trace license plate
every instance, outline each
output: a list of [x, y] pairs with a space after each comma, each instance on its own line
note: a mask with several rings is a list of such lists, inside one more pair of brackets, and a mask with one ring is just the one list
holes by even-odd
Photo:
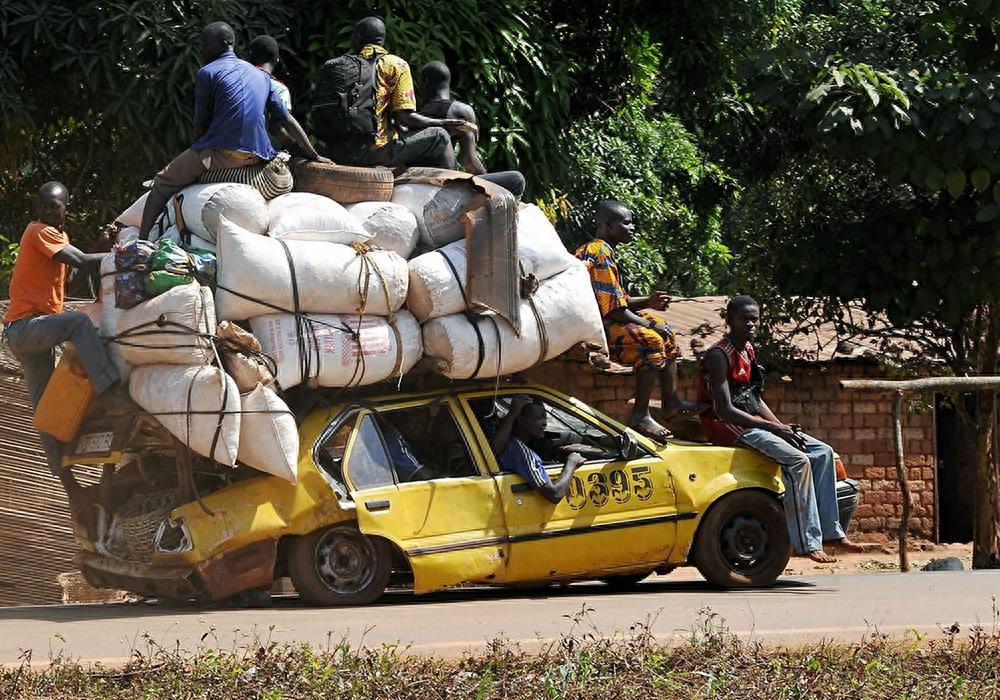
[[103, 431], [105, 432], [88, 433], [80, 437], [75, 450], [77, 454], [98, 454], [107, 453], [111, 451], [114, 433], [113, 431]]

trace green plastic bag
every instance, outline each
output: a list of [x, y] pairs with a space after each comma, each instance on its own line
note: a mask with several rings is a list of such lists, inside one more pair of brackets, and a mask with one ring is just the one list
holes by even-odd
[[150, 272], [147, 276], [145, 284], [146, 293], [152, 297], [163, 293], [174, 287], [191, 283], [194, 279], [192, 275], [185, 273], [191, 270], [191, 264], [188, 254], [170, 239], [161, 239], [149, 260]]

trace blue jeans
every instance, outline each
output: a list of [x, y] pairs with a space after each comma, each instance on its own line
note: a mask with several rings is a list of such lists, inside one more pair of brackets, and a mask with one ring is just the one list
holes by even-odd
[[[96, 394], [101, 394], [119, 380], [119, 374], [98, 333], [87, 316], [79, 312], [65, 312], [21, 319], [4, 325], [9, 347], [21, 364], [24, 371], [26, 387], [33, 406], [37, 407], [55, 367], [55, 347], [67, 341], [72, 342]], [[52, 475], [61, 473], [63, 444], [50, 435], [39, 433]]]
[[735, 444], [752, 449], [775, 461], [780, 466], [785, 489], [784, 505], [786, 520], [794, 552], [804, 554], [822, 549], [823, 541], [843, 539], [845, 535], [840, 523], [836, 492], [836, 471], [833, 451], [830, 446], [803, 433], [806, 446], [804, 452], [769, 431], [755, 428], [746, 430], [737, 440]]

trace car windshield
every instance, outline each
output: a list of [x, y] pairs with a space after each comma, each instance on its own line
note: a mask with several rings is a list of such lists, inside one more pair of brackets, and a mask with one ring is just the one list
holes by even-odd
[[[546, 413], [546, 425], [543, 442], [530, 445], [541, 457], [545, 464], [561, 464], [571, 452], [578, 452], [590, 461], [615, 459], [619, 457], [619, 439], [617, 435], [610, 433], [565, 409], [548, 401], [542, 400]], [[488, 439], [492, 442], [500, 422], [508, 412], [511, 400], [511, 396], [472, 398], [470, 405]]]

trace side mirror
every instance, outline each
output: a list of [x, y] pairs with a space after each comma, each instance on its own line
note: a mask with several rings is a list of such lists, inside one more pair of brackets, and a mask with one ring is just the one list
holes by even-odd
[[637, 442], [629, 432], [624, 432], [619, 435], [619, 443], [618, 448], [620, 458], [627, 461], [635, 459], [640, 456], [641, 452], [640, 448]]

